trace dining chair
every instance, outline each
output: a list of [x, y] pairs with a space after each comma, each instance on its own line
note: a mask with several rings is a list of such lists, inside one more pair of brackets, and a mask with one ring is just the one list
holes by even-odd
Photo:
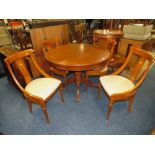
[[45, 53], [50, 50], [54, 50], [54, 48], [59, 46], [60, 44], [61, 46], [60, 38], [56, 37], [56, 38], [45, 40], [43, 42], [43, 52]]
[[124, 64], [124, 63], [126, 59], [126, 57], [122, 55], [116, 54], [117, 55], [113, 55], [112, 59], [111, 57], [111, 62], [109, 63], [109, 67], [111, 67], [112, 71], [116, 70], [114, 69], [117, 68]]
[[110, 56], [106, 63], [103, 66], [103, 64], [98, 66], [94, 69], [92, 70], [86, 71], [86, 89], [88, 89], [88, 81], [89, 77], [93, 76], [97, 76], [106, 75], [108, 72], [108, 66], [111, 61], [111, 59], [113, 56], [116, 45], [117, 44], [115, 40], [111, 38], [103, 37], [99, 38], [98, 39], [98, 46], [97, 44], [98, 48], [104, 49], [102, 50], [106, 49], [110, 51]]
[[82, 42], [84, 38], [84, 31], [86, 27], [86, 24], [85, 23], [81, 23], [77, 25], [75, 25], [75, 28], [76, 40], [78, 43], [82, 43]]
[[[36, 104], [40, 105], [43, 111], [46, 121], [49, 123], [48, 113], [46, 108], [46, 104], [54, 95], [59, 89], [60, 93], [60, 94], [62, 102], [64, 102], [62, 90], [62, 84], [60, 80], [52, 77], [42, 70], [37, 63], [33, 54], [32, 50], [24, 50], [26, 51], [21, 51], [6, 58], [5, 61], [5, 62], [10, 73], [15, 83], [18, 87], [19, 89], [22, 93], [27, 102], [29, 107], [29, 111], [32, 112], [32, 103], [36, 103]], [[28, 67], [27, 62], [30, 58], [36, 68], [41, 74], [43, 77], [38, 78], [34, 79], [33, 78], [31, 75], [31, 73]], [[12, 64], [15, 64], [23, 77], [25, 82], [25, 85], [22, 84], [17, 80], [16, 75], [13, 69], [12, 68]]]
[[[118, 50], [117, 52], [118, 53], [114, 53], [112, 59], [111, 57], [111, 62], [109, 64], [109, 68], [110, 66], [112, 71], [113, 71], [117, 69], [118, 68], [123, 65], [126, 59], [126, 58], [128, 55], [131, 45], [128, 45], [128, 47], [126, 51], [126, 56], [120, 54]], [[119, 49], [115, 49], [117, 50]]]
[[[109, 75], [101, 76], [99, 79], [98, 96], [100, 99], [100, 94], [101, 86], [102, 86], [105, 92], [105, 93], [109, 99], [108, 110], [106, 117], [108, 119], [109, 119], [112, 109], [113, 104], [117, 101], [125, 100], [129, 100], [129, 102], [128, 111], [131, 112], [132, 110], [133, 103], [134, 97], [139, 87], [140, 87], [144, 80], [149, 70], [154, 62], [154, 58], [149, 52], [139, 48], [135, 47], [131, 47], [127, 58], [124, 64], [117, 70], [111, 75]], [[130, 62], [133, 56], [138, 58], [135, 64], [135, 67], [133, 68], [129, 78], [124, 77], [120, 75], [119, 74], [127, 67]]]
[[[61, 46], [61, 42], [60, 38], [57, 37], [52, 39], [46, 40], [43, 42], [43, 47], [44, 55], [47, 51], [51, 51], [51, 53], [54, 49], [55, 48], [59, 46], [60, 44]], [[67, 77], [68, 71], [66, 71], [55, 68], [51, 65], [50, 66], [50, 70], [52, 75], [54, 76], [54, 74], [57, 75], [63, 76], [64, 78], [64, 82], [66, 89], [68, 86]]]
[[[104, 44], [103, 45], [102, 47], [105, 47], [105, 42], [103, 42], [103, 38], [108, 38], [115, 39], [116, 43], [113, 55], [111, 58], [111, 62], [109, 64], [109, 69], [110, 67], [112, 71], [116, 68], [120, 67], [125, 61], [126, 60], [126, 56], [120, 54], [117, 48], [119, 40], [117, 37], [117, 39], [112, 37], [113, 36], [102, 36], [98, 34], [95, 34], [94, 32], [93, 39], [93, 44], [100, 44], [98, 45], [102, 44], [100, 45]], [[130, 46], [130, 44], [128, 50], [127, 48], [127, 53], [128, 53]]]

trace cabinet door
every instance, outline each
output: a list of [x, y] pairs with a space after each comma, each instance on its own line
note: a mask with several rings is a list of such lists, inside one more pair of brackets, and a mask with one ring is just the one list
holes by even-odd
[[[122, 38], [119, 44], [118, 53], [124, 56], [128, 55], [129, 50], [128, 52], [128, 46], [132, 46], [141, 48], [145, 41], [140, 41], [136, 40], [126, 39], [123, 38], [123, 40]], [[132, 67], [133, 69], [138, 59], [138, 57], [134, 55], [134, 57], [133, 55], [129, 63], [130, 70], [131, 69], [132, 71]]]
[[43, 48], [42, 44], [44, 40], [44, 36], [42, 28], [38, 28], [34, 29], [31, 29], [30, 32], [32, 42], [33, 46], [33, 48], [35, 52], [36, 55], [43, 55]]
[[142, 45], [143, 45], [145, 41], [140, 41], [128, 39], [124, 39], [124, 38], [120, 40], [119, 44], [118, 53], [122, 55], [126, 56], [127, 48], [128, 50], [128, 45], [132, 45], [138, 47], [142, 47]]
[[63, 25], [51, 26], [43, 28], [44, 38], [46, 40], [58, 37], [59, 39], [60, 37], [61, 44], [65, 44], [69, 43], [69, 38], [68, 25], [66, 24]]

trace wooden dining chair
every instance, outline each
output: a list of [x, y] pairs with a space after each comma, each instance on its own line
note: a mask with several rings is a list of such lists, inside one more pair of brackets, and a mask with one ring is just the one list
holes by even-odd
[[78, 43], [82, 43], [82, 42], [84, 38], [84, 31], [86, 27], [86, 24], [85, 23], [81, 23], [77, 25], [75, 25], [75, 28], [76, 40]]
[[52, 38], [54, 39], [44, 40], [43, 43], [43, 52], [45, 53], [50, 50], [54, 50], [54, 48], [59, 46], [60, 44], [61, 46], [60, 38]]
[[[60, 44], [61, 46], [61, 42], [60, 38], [57, 37], [52, 39], [46, 40], [43, 42], [43, 47], [44, 55], [47, 51], [51, 51], [51, 53], [54, 49], [55, 48], [59, 46]], [[67, 77], [68, 71], [64, 71], [53, 67], [54, 66], [50, 66], [50, 70], [52, 75], [54, 76], [54, 74], [57, 75], [63, 76], [64, 78], [64, 82], [66, 89], [68, 86]]]
[[[116, 43], [113, 55], [111, 58], [111, 62], [109, 64], [109, 69], [110, 67], [112, 71], [116, 68], [120, 67], [125, 61], [126, 60], [126, 56], [120, 54], [117, 48], [119, 40], [118, 38], [114, 38], [111, 36], [102, 36], [98, 34], [95, 34], [94, 32], [93, 37], [93, 44], [99, 44], [99, 45], [101, 44], [103, 48], [105, 45], [105, 40], [103, 43], [103, 38], [108, 38], [115, 39]], [[128, 53], [130, 46], [129, 47], [127, 50], [127, 54]]]
[[[100, 98], [100, 94], [101, 86], [102, 86], [105, 92], [105, 93], [109, 99], [108, 111], [107, 114], [106, 118], [109, 119], [112, 109], [113, 104], [117, 102], [114, 101], [127, 100], [129, 100], [129, 104], [128, 111], [131, 112], [132, 110], [132, 108], [134, 97], [139, 87], [140, 87], [144, 80], [149, 70], [154, 62], [154, 58], [149, 52], [136, 47], [131, 47], [130, 51], [126, 60], [124, 64], [116, 71], [111, 75], [109, 75], [101, 76], [99, 80], [98, 94]], [[124, 77], [120, 75], [119, 74], [127, 67], [130, 62], [133, 56], [138, 58], [134, 68], [133, 68], [129, 78]]]
[[[10, 73], [15, 83], [23, 94], [27, 102], [29, 107], [29, 111], [32, 112], [32, 103], [35, 103], [40, 105], [44, 113], [46, 121], [49, 122], [48, 113], [46, 108], [46, 104], [54, 95], [57, 91], [58, 89], [60, 92], [62, 102], [64, 102], [62, 91], [62, 85], [61, 81], [57, 79], [52, 77], [42, 70], [37, 63], [34, 56], [32, 51], [30, 50], [25, 50], [27, 51], [22, 51], [17, 53], [10, 56], [5, 59], [5, 62]], [[34, 79], [32, 78], [30, 70], [27, 67], [26, 63], [30, 58], [33, 63], [38, 71], [40, 72], [43, 77], [38, 78]], [[17, 80], [16, 75], [13, 69], [12, 68], [12, 64], [15, 64], [19, 70], [25, 81], [25, 85], [24, 86]]]
[[[117, 54], [114, 53], [112, 59], [111, 57], [111, 62], [109, 63], [109, 67], [111, 67], [111, 70], [114, 71], [115, 69], [116, 67], [116, 69], [123, 65], [126, 59], [126, 56], [124, 56], [120, 54], [117, 52]], [[126, 50], [129, 51], [129, 48]], [[128, 52], [127, 51], [127, 53], [128, 53]]]
[[104, 65], [100, 65], [96, 67], [96, 68], [92, 70], [86, 71], [86, 90], [88, 87], [88, 81], [89, 77], [93, 76], [97, 76], [106, 75], [108, 71], [108, 66], [111, 61], [111, 59], [113, 56], [116, 45], [117, 44], [115, 40], [110, 38], [104, 37], [100, 37], [102, 38], [98, 38], [98, 44], [97, 46], [102, 49], [104, 49], [102, 50], [106, 49], [110, 51], [110, 56], [108, 60]]
[[123, 65], [126, 60], [126, 56], [127, 57], [129, 52], [132, 45], [133, 44], [128, 44], [128, 46], [126, 50], [126, 55], [121, 54], [118, 49], [116, 49], [117, 53], [114, 53], [113, 57], [111, 58], [111, 62], [109, 63], [109, 67], [111, 67], [112, 71], [116, 70], [117, 69], [122, 65]]

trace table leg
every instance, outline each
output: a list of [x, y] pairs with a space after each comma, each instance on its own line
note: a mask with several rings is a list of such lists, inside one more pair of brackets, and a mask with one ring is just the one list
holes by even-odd
[[81, 72], [75, 72], [74, 76], [76, 85], [76, 102], [79, 102], [80, 98], [80, 91], [81, 77]]

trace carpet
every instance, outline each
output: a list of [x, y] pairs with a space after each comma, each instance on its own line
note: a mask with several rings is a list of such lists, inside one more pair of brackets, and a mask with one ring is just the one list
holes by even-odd
[[[80, 102], [78, 103], [75, 102], [75, 84], [70, 84], [67, 91], [66, 89], [63, 90], [65, 102], [61, 103], [59, 92], [47, 103], [47, 110], [49, 115], [50, 123], [48, 124], [45, 122], [43, 113], [41, 108], [37, 105], [33, 104], [33, 112], [29, 113], [27, 104], [23, 97], [19, 91], [15, 86], [11, 84], [7, 81], [6, 77], [0, 79], [0, 132], [6, 135], [146, 135], [150, 134], [153, 128], [155, 128], [155, 92], [154, 94], [155, 86], [155, 64], [151, 69], [148, 75], [142, 85], [139, 89], [135, 97], [132, 113], [128, 113], [128, 101], [122, 101], [114, 104], [109, 123], [106, 119], [105, 116], [107, 110], [108, 100], [102, 91], [100, 100], [98, 100], [97, 95], [97, 89], [95, 88], [89, 87], [88, 91], [85, 91], [85, 86], [83, 83], [81, 86]], [[92, 78], [92, 80], [97, 81], [97, 78]]]

